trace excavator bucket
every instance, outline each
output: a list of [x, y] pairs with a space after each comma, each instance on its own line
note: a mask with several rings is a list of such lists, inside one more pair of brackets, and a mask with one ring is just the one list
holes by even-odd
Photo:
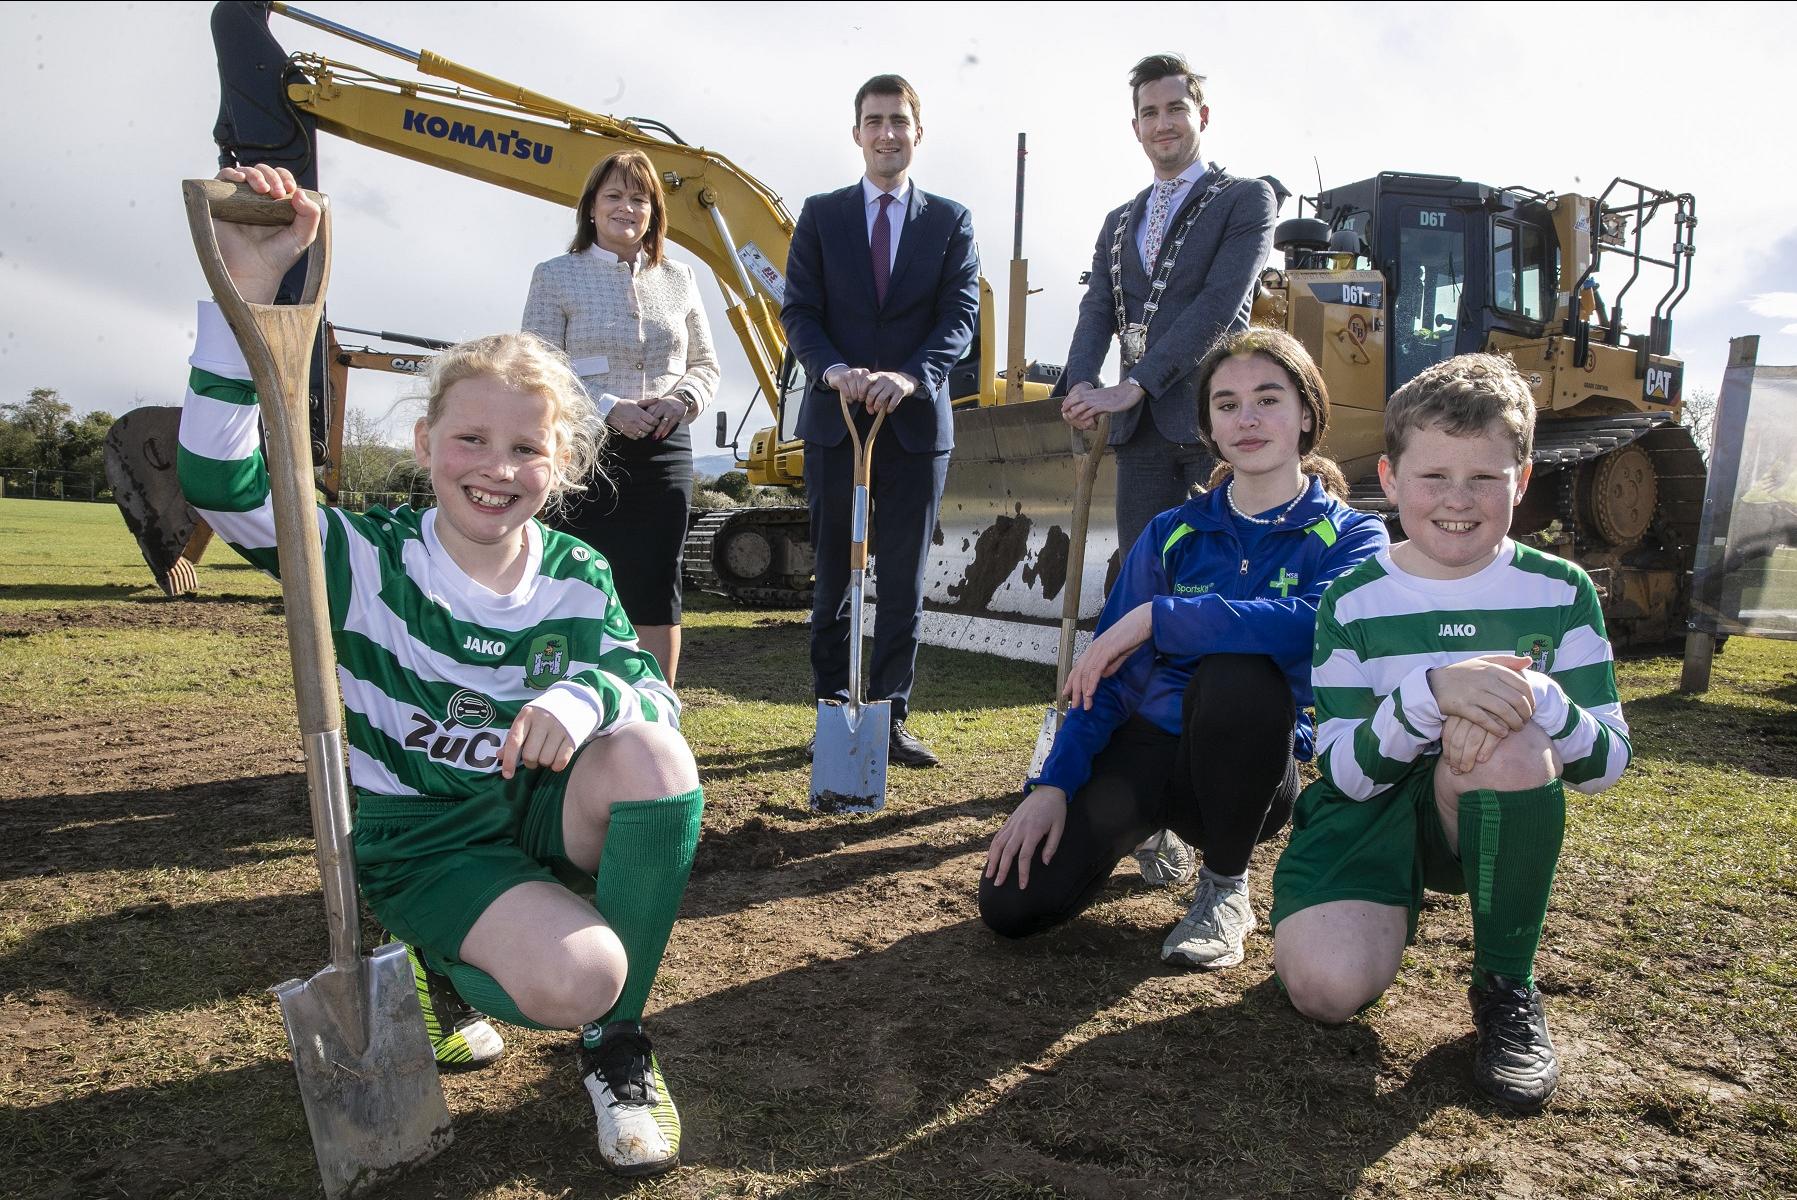
[[102, 445], [105, 474], [121, 512], [160, 588], [170, 597], [191, 593], [198, 586], [194, 568], [212, 533], [185, 502], [175, 470], [181, 409], [174, 407], [144, 407], [129, 412], [113, 423]]
[[[1056, 661], [1069, 564], [1078, 444], [1060, 415], [1058, 398], [956, 411], [956, 446], [951, 458], [935, 541], [930, 553], [920, 639], [931, 644], [1050, 664]], [[1093, 487], [1080, 590], [1079, 619], [1088, 624], [1095, 619], [1120, 560], [1115, 531], [1117, 482], [1113, 455], [1104, 457]], [[1079, 649], [1090, 639], [1081, 632]]]

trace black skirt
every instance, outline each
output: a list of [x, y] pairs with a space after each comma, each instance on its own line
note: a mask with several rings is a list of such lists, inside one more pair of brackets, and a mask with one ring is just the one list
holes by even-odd
[[683, 428], [664, 441], [633, 440], [614, 435], [604, 451], [604, 470], [610, 480], [594, 475], [585, 480], [587, 491], [573, 494], [550, 526], [586, 541], [608, 561], [619, 599], [633, 626], [678, 625], [681, 615], [681, 558], [693, 488], [691, 443]]

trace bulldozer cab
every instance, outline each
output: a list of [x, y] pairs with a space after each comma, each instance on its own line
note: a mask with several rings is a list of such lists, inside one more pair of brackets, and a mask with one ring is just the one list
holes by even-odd
[[1336, 230], [1346, 230], [1358, 239], [1358, 249], [1390, 283], [1385, 390], [1388, 395], [1428, 367], [1456, 354], [1487, 350], [1494, 331], [1529, 338], [1540, 338], [1554, 318], [1560, 256], [1551, 213], [1537, 193], [1489, 187], [1451, 177], [1387, 172], [1373, 179], [1327, 191], [1317, 197], [1317, 208]]

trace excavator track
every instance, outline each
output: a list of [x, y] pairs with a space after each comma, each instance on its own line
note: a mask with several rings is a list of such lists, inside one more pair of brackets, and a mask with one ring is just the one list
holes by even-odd
[[[1651, 645], [1684, 634], [1683, 616], [1704, 498], [1706, 467], [1689, 429], [1673, 421], [1668, 411], [1565, 418], [1542, 417], [1535, 430], [1533, 482], [1512, 526], [1518, 537], [1530, 545], [1577, 561], [1589, 572], [1603, 597], [1606, 623], [1612, 642], [1622, 645]], [[1396, 517], [1375, 476], [1355, 483], [1348, 500], [1355, 508]]]
[[723, 510], [703, 513], [689, 527], [683, 550], [683, 579], [686, 587], [726, 596], [736, 603], [768, 607], [809, 608], [811, 601], [814, 557], [809, 542], [809, 511], [796, 505]]

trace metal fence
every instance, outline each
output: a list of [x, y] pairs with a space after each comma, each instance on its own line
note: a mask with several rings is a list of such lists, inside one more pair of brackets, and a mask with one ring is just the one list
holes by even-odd
[[97, 473], [0, 466], [0, 497], [9, 498], [87, 501], [111, 501], [112, 494], [103, 474]]
[[337, 498], [337, 506], [350, 511], [361, 512], [372, 506], [379, 506], [392, 510], [409, 503], [415, 508], [423, 508], [433, 502], [433, 497], [428, 487], [411, 493], [390, 490], [372, 491], [340, 489]]

